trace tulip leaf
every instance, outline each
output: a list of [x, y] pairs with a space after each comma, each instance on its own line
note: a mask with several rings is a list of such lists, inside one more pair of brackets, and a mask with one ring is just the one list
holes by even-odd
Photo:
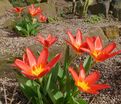
[[58, 73], [58, 77], [61, 78], [63, 77], [64, 72], [60, 66], [59, 65]]
[[66, 104], [87, 104], [87, 102], [79, 98], [72, 96], [71, 95], [69, 102]]
[[52, 74], [51, 72], [49, 75], [49, 76], [46, 87], [46, 90], [49, 90], [51, 82]]
[[56, 93], [54, 96], [55, 99], [57, 100], [63, 97], [63, 94], [59, 91], [57, 92]]
[[65, 55], [64, 64], [64, 69], [66, 69], [66, 68], [69, 63], [69, 46], [67, 46], [65, 51]]
[[[23, 92], [27, 97], [30, 100], [31, 99], [32, 104], [38, 104], [36, 103], [36, 98], [37, 98], [42, 101], [42, 99], [40, 99], [40, 94], [39, 94], [39, 97], [38, 97], [38, 91], [39, 91], [40, 87], [38, 83], [36, 83], [35, 81], [29, 80], [24, 83], [20, 83], [20, 86]], [[40, 93], [40, 92], [39, 93]], [[40, 104], [40, 103], [39, 104]]]
[[91, 56], [87, 56], [85, 60], [84, 61], [83, 65], [85, 70], [86, 70], [87, 73], [91, 67], [93, 61]]

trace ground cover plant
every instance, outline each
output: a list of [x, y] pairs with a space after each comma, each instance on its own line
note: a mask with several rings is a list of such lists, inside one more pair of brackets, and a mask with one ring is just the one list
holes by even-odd
[[[66, 39], [65, 40], [67, 43], [69, 45], [74, 49], [77, 54], [77, 56], [82, 56], [85, 52], [89, 54], [88, 55], [84, 62], [81, 62], [80, 65], [74, 68], [71, 64], [74, 59], [70, 59], [69, 50], [69, 46], [66, 48], [64, 64], [63, 65], [58, 63], [57, 65], [57, 63], [60, 59], [62, 55], [61, 53], [57, 54], [53, 59], [49, 53], [49, 49], [57, 40], [57, 38], [50, 35], [45, 39], [40, 35], [36, 37], [38, 41], [42, 44], [43, 49], [42, 50], [39, 54], [38, 58], [35, 57], [33, 53], [28, 47], [24, 55], [23, 53], [23, 57], [21, 61], [21, 59], [16, 59], [13, 65], [19, 68], [22, 75], [19, 76], [18, 79], [20, 83], [20, 86], [22, 90], [29, 100], [34, 104], [87, 104], [78, 94], [81, 92], [79, 91], [91, 94], [99, 94], [99, 91], [103, 89], [110, 88], [111, 86], [107, 84], [98, 84], [97, 82], [100, 78], [100, 73], [98, 69], [95, 71], [90, 73], [90, 69], [97, 63], [105, 61], [105, 60], [114, 56], [120, 53], [121, 53], [121, 50], [115, 52], [111, 52], [116, 48], [116, 44], [113, 42], [109, 44], [105, 47], [103, 45], [102, 40], [99, 36], [95, 37], [87, 37], [86, 40], [82, 41], [83, 37], [81, 31], [77, 30], [76, 36], [73, 36], [71, 32], [69, 30], [67, 33], [70, 39], [70, 41]], [[49, 62], [48, 60], [49, 57]]]

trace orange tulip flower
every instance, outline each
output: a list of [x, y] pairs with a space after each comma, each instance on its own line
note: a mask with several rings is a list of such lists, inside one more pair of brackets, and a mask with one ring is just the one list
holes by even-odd
[[81, 91], [92, 94], [98, 94], [99, 92], [99, 90], [106, 89], [106, 88], [110, 88], [110, 86], [105, 84], [97, 84], [95, 83], [99, 80], [100, 76], [100, 73], [97, 71], [96, 71], [92, 73], [86, 77], [85, 71], [82, 65], [80, 65], [80, 71], [78, 76], [77, 74], [74, 70], [73, 68], [69, 67], [69, 70], [75, 82], [75, 84], [79, 89]]
[[43, 46], [48, 48], [49, 47], [57, 41], [57, 38], [52, 36], [50, 33], [46, 39], [45, 39], [39, 34], [37, 37], [37, 41], [39, 41]]
[[40, 78], [49, 72], [56, 63], [57, 63], [61, 56], [60, 54], [56, 55], [50, 62], [47, 61], [49, 53], [48, 54], [48, 49], [46, 48], [44, 48], [40, 54], [41, 55], [37, 58], [39, 59], [36, 59], [32, 52], [27, 47], [26, 52], [23, 56], [23, 60], [17, 59], [16, 58], [14, 65], [15, 63], [15, 66], [19, 68], [21, 70], [22, 74], [23, 74], [27, 77], [34, 80], [35, 79]]
[[39, 8], [41, 7], [35, 8], [33, 3], [28, 9], [30, 14], [32, 17], [36, 16], [42, 12], [43, 11]]
[[91, 54], [90, 55], [94, 58], [96, 62], [101, 62], [105, 60], [118, 54], [121, 53], [121, 50], [120, 50], [116, 52], [111, 53], [114, 49], [115, 47], [116, 49], [116, 44], [114, 43], [113, 42], [104, 48], [103, 47], [102, 41], [100, 37], [98, 37], [100, 36], [96, 37], [95, 41], [93, 41], [89, 38], [86, 39], [88, 40], [86, 40], [89, 47], [89, 49], [83, 48], [82, 50], [87, 52]]
[[42, 22], [46, 22], [47, 21], [47, 17], [43, 16], [45, 15], [40, 14], [39, 17], [39, 21]]
[[86, 42], [82, 42], [82, 34], [80, 30], [78, 28], [75, 38], [69, 30], [67, 33], [70, 39], [70, 41], [69, 41], [65, 39], [65, 40], [67, 43], [68, 44], [71, 46], [72, 46], [72, 49], [73, 47], [75, 51], [79, 53], [81, 53], [84, 51], [80, 50], [82, 49], [80, 48], [87, 47], [87, 43]]
[[23, 9], [22, 7], [15, 7], [14, 9], [13, 7], [13, 12], [20, 14], [22, 13]]

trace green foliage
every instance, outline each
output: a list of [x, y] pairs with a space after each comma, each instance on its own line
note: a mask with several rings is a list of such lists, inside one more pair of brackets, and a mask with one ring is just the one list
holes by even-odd
[[59, 19], [60, 18], [54, 17], [48, 17], [48, 22], [51, 23], [57, 22]]
[[92, 65], [93, 61], [91, 56], [87, 56], [85, 60], [84, 61], [83, 65], [85, 70], [87, 71], [85, 72], [88, 72]]
[[26, 18], [22, 18], [20, 19], [15, 21], [16, 23], [15, 30], [20, 33], [20, 35], [24, 36], [28, 36], [35, 35], [38, 33], [38, 28], [40, 25], [40, 23], [35, 21], [34, 23], [32, 19], [31, 21], [31, 18], [25, 17]]
[[103, 21], [104, 16], [102, 15], [92, 15], [87, 17], [86, 17], [84, 21], [89, 23], [93, 23], [92, 24], [100, 22], [102, 19]]

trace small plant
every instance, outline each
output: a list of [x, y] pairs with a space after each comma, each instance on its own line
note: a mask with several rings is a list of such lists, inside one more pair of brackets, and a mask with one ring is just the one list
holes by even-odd
[[26, 6], [37, 3], [47, 2], [47, 0], [9, 0], [14, 7]]
[[90, 23], [95, 24], [93, 23], [97, 23], [103, 20], [104, 16], [102, 15], [93, 15], [86, 17], [84, 21]]
[[71, 66], [71, 62], [72, 63], [74, 59], [70, 59], [70, 54], [69, 46], [68, 45], [66, 49], [65, 51], [64, 64], [62, 65], [58, 63], [57, 63], [60, 59], [62, 55], [61, 53], [57, 54], [54, 58], [49, 57], [49, 49], [57, 40], [57, 38], [50, 35], [45, 39], [40, 35], [38, 35], [36, 39], [41, 43], [43, 48], [38, 57], [39, 58], [36, 58], [31, 50], [27, 48], [22, 60], [18, 59], [15, 60], [14, 65], [19, 68], [22, 74], [22, 75], [18, 77], [19, 83], [20, 81], [20, 86], [22, 90], [27, 97], [32, 103], [33, 104], [87, 104], [78, 94], [81, 92], [79, 91], [91, 94], [99, 94], [99, 91], [103, 89], [109, 88], [111, 87], [107, 84], [98, 84], [97, 81], [99, 80], [100, 76], [100, 72], [97, 70], [89, 74], [89, 70], [97, 63], [105, 61], [105, 60], [114, 56], [120, 53], [121, 53], [121, 50], [120, 50], [116, 52], [111, 52], [116, 48], [116, 44], [112, 42], [113, 43], [111, 43], [105, 47], [103, 47], [102, 39], [99, 36], [95, 37], [87, 37], [86, 40], [83, 40], [81, 31], [77, 30], [76, 36], [73, 36], [71, 32], [69, 30], [67, 33], [70, 39], [70, 41], [66, 39], [67, 44], [71, 46], [75, 51], [77, 53], [77, 57], [83, 55], [84, 52], [88, 53], [88, 57], [84, 60], [83, 64], [81, 63], [75, 68]]
[[33, 4], [26, 9], [28, 9], [28, 13], [24, 14], [26, 13], [23, 13], [23, 8], [19, 7], [14, 8], [13, 11], [14, 11], [16, 16], [15, 23], [15, 32], [16, 30], [19, 34], [20, 32], [20, 35], [24, 36], [28, 36], [35, 35], [38, 33], [38, 28], [41, 24], [41, 22], [46, 22], [47, 18], [42, 14], [42, 10], [39, 8], [41, 7], [35, 8]]

